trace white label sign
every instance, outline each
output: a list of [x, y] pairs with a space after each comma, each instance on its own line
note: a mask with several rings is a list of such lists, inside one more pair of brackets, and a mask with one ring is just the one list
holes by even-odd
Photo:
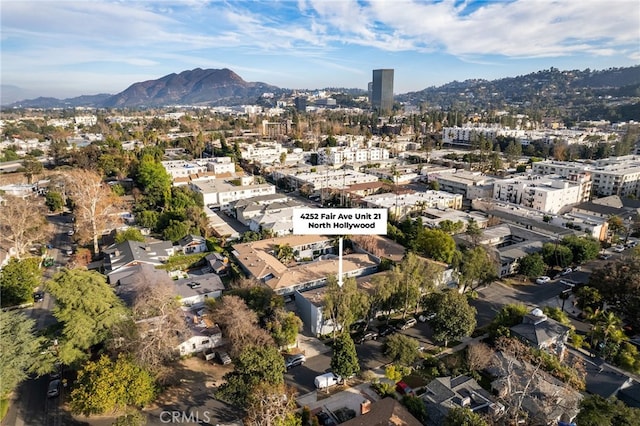
[[369, 209], [360, 208], [344, 209], [296, 208], [293, 212], [293, 233], [299, 235], [386, 235], [387, 231], [387, 210], [375, 208]]

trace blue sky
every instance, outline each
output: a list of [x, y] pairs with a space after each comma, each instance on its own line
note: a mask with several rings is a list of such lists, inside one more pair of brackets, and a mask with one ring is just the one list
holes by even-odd
[[3, 0], [0, 4], [1, 28], [1, 84], [21, 87], [36, 96], [70, 97], [83, 94], [118, 93], [135, 82], [159, 78], [167, 74], [197, 68], [230, 68], [247, 81], [259, 81], [287, 88], [356, 87], [366, 89], [374, 68], [395, 68], [395, 93], [404, 93], [457, 80], [476, 78], [492, 79], [520, 75], [552, 67], [563, 69], [600, 69], [640, 64], [640, 2], [636, 0], [559, 0], [467, 1], [453, 0], [431, 1], [375, 0], [220, 1], [186, 0], [132, 1]]

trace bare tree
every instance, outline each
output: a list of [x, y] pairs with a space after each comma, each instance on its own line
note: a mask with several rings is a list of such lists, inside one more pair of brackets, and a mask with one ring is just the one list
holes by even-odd
[[259, 385], [252, 390], [247, 409], [246, 408], [247, 415], [244, 420], [245, 424], [251, 426], [275, 426], [285, 424], [294, 424], [286, 420], [293, 420], [294, 416], [294, 411], [297, 407], [295, 401], [295, 392], [290, 388], [283, 384], [277, 385], [263, 383]]
[[132, 316], [132, 321], [123, 324], [113, 333], [120, 338], [121, 344], [120, 348], [132, 353], [141, 364], [156, 372], [160, 372], [163, 366], [177, 357], [176, 349], [181, 342], [181, 338], [189, 333], [179, 302], [174, 295], [171, 279], [164, 271], [157, 270], [145, 264], [140, 270], [130, 287], [131, 291], [120, 296], [130, 300]]
[[50, 226], [45, 218], [45, 211], [41, 198], [24, 198], [8, 195], [4, 195], [4, 200], [0, 205], [0, 243], [9, 245], [14, 248], [16, 257], [20, 258], [23, 254], [27, 253], [29, 249], [35, 243], [39, 242], [44, 243], [50, 236]]
[[212, 315], [215, 321], [219, 324], [230, 343], [230, 351], [231, 356], [237, 355], [246, 347], [250, 345], [257, 345], [262, 346], [271, 345], [275, 345], [274, 341], [267, 331], [259, 327], [257, 314], [253, 310], [249, 309], [244, 301], [240, 297], [232, 295], [225, 295], [212, 306]]
[[73, 201], [76, 214], [77, 226], [81, 231], [81, 235], [86, 232], [89, 238], [93, 243], [94, 254], [97, 254], [99, 250], [98, 241], [99, 236], [108, 223], [111, 217], [116, 223], [118, 219], [116, 214], [118, 210], [116, 201], [116, 197], [107, 185], [103, 182], [101, 178], [97, 173], [86, 170], [76, 170], [70, 172], [67, 178], [67, 187], [69, 195]]
[[494, 352], [487, 344], [483, 343], [476, 343], [468, 346], [466, 352], [466, 359], [469, 370], [475, 371], [479, 371], [484, 369], [490, 365], [494, 356]]

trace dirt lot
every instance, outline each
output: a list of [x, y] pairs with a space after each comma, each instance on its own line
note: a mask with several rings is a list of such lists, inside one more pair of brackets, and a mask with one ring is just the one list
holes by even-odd
[[209, 395], [219, 386], [223, 383], [222, 376], [233, 369], [233, 365], [228, 365], [224, 366], [204, 360], [199, 357], [195, 356], [179, 361], [173, 370], [171, 376], [168, 389], [160, 395], [157, 401], [157, 405], [171, 405], [184, 400], [189, 397]]

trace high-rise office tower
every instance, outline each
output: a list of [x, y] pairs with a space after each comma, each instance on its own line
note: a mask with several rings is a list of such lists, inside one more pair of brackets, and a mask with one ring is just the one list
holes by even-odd
[[390, 113], [392, 109], [394, 100], [393, 99], [393, 93], [394, 69], [378, 69], [373, 71], [373, 76], [371, 100], [372, 107], [381, 113]]

